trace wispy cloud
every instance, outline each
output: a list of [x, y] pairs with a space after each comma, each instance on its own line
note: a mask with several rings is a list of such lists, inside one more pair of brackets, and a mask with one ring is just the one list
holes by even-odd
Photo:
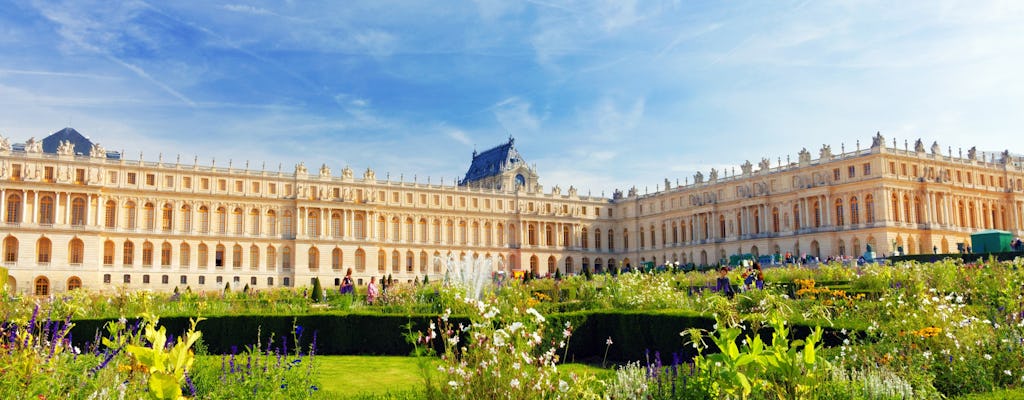
[[256, 15], [277, 15], [277, 14], [267, 9], [253, 6], [249, 5], [235, 4], [226, 4], [221, 6], [222, 9], [229, 11], [240, 13]]

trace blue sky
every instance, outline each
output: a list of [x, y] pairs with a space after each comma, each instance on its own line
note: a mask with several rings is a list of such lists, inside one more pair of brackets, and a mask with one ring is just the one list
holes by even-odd
[[19, 142], [71, 126], [110, 149], [125, 150], [129, 158], [200, 159], [201, 163], [266, 165], [269, 170], [303, 161], [313, 169], [326, 162], [336, 173], [347, 164], [358, 171], [372, 166], [378, 175], [450, 182], [465, 173], [472, 152], [503, 143], [511, 133], [526, 161], [536, 164], [544, 187], [573, 185], [595, 195], [630, 186], [652, 191], [666, 179], [682, 182], [698, 170], [737, 168], [746, 160], [794, 158], [803, 146], [815, 154], [822, 144], [852, 150], [858, 139], [865, 148], [876, 130], [899, 141], [938, 141], [942, 148], [1024, 151], [1020, 143], [1024, 109], [1024, 1], [737, 1], [723, 2], [567, 1], [547, 0], [278, 2], [0, 1], [0, 134]]

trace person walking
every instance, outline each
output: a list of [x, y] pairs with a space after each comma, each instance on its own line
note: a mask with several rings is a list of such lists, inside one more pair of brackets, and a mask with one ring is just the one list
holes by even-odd
[[350, 294], [354, 292], [354, 283], [352, 277], [352, 269], [348, 267], [346, 274], [341, 283], [340, 288], [340, 294]]
[[376, 300], [379, 296], [379, 291], [376, 282], [376, 277], [372, 277], [367, 287], [367, 304], [373, 305]]

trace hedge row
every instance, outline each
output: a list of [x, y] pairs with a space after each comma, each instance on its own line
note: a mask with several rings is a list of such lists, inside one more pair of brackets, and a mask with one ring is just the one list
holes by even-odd
[[[408, 355], [414, 349], [405, 336], [410, 332], [425, 331], [430, 321], [438, 317], [429, 315], [402, 316], [371, 314], [338, 314], [334, 315], [273, 316], [250, 315], [209, 317], [197, 324], [202, 333], [204, 342], [210, 354], [226, 354], [260, 342], [264, 348], [282, 349], [286, 346], [289, 351], [295, 348], [295, 327], [301, 327], [300, 345], [309, 346], [315, 332], [317, 339], [316, 353], [330, 355]], [[565, 322], [571, 322], [573, 329], [566, 356], [569, 360], [601, 362], [607, 347], [607, 362], [620, 362], [652, 359], [655, 351], [660, 352], [663, 362], [670, 362], [672, 353], [679, 353], [685, 360], [695, 354], [693, 348], [685, 344], [680, 332], [691, 327], [711, 331], [715, 322], [712, 318], [682, 311], [663, 312], [599, 311], [581, 311], [549, 315], [549, 343], [560, 341]], [[83, 347], [96, 340], [97, 332], [105, 332], [103, 326], [111, 320], [77, 320], [71, 332], [73, 344]], [[166, 326], [169, 333], [179, 335], [187, 330], [190, 319], [183, 317], [169, 317], [160, 319], [161, 326]], [[835, 345], [843, 339], [834, 328], [826, 333], [826, 345]], [[810, 332], [811, 327], [796, 325], [792, 331], [795, 337], [802, 338]], [[762, 331], [765, 341], [770, 340], [770, 333]], [[606, 346], [606, 340], [610, 337], [614, 345]], [[467, 319], [455, 318], [456, 323]]]
[[922, 263], [940, 262], [946, 259], [961, 260], [966, 263], [987, 261], [990, 258], [994, 258], [999, 261], [1010, 261], [1018, 257], [1024, 256], [1024, 252], [1010, 251], [1012, 252], [975, 253], [931, 254], [920, 254], [896, 256], [890, 256], [888, 260], [892, 262], [911, 261]]

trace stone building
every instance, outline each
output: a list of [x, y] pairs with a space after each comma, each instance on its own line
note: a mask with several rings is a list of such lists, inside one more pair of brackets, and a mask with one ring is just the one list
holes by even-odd
[[743, 164], [740, 173], [695, 175], [693, 181], [641, 196], [635, 189], [610, 199], [580, 195], [576, 188], [543, 190], [537, 174], [516, 151], [513, 140], [473, 156], [470, 168], [457, 186], [379, 179], [371, 168], [358, 175], [348, 167], [335, 175], [326, 164], [311, 174], [301, 163], [288, 173], [172, 162], [130, 161], [67, 128], [44, 139], [14, 145], [0, 136], [0, 204], [3, 265], [11, 271], [7, 285], [15, 291], [42, 295], [82, 287], [103, 291], [119, 288], [166, 290], [189, 287], [195, 290], [220, 290], [227, 284], [260, 288], [307, 285], [316, 276], [327, 286], [337, 285], [350, 267], [360, 284], [384, 273], [404, 282], [444, 274], [436, 258], [445, 256], [493, 258], [506, 271], [578, 273], [585, 267], [595, 271], [642, 262], [712, 264], [734, 253], [859, 256], [869, 244], [878, 252], [890, 254], [901, 246], [906, 253], [953, 252], [976, 230], [994, 228], [1024, 234], [1024, 170], [1020, 159], [1008, 154], [943, 154], [936, 143], [926, 152], [922, 143], [897, 149], [878, 134], [869, 148], [834, 154], [824, 145], [815, 159], [803, 149], [796, 162]]

